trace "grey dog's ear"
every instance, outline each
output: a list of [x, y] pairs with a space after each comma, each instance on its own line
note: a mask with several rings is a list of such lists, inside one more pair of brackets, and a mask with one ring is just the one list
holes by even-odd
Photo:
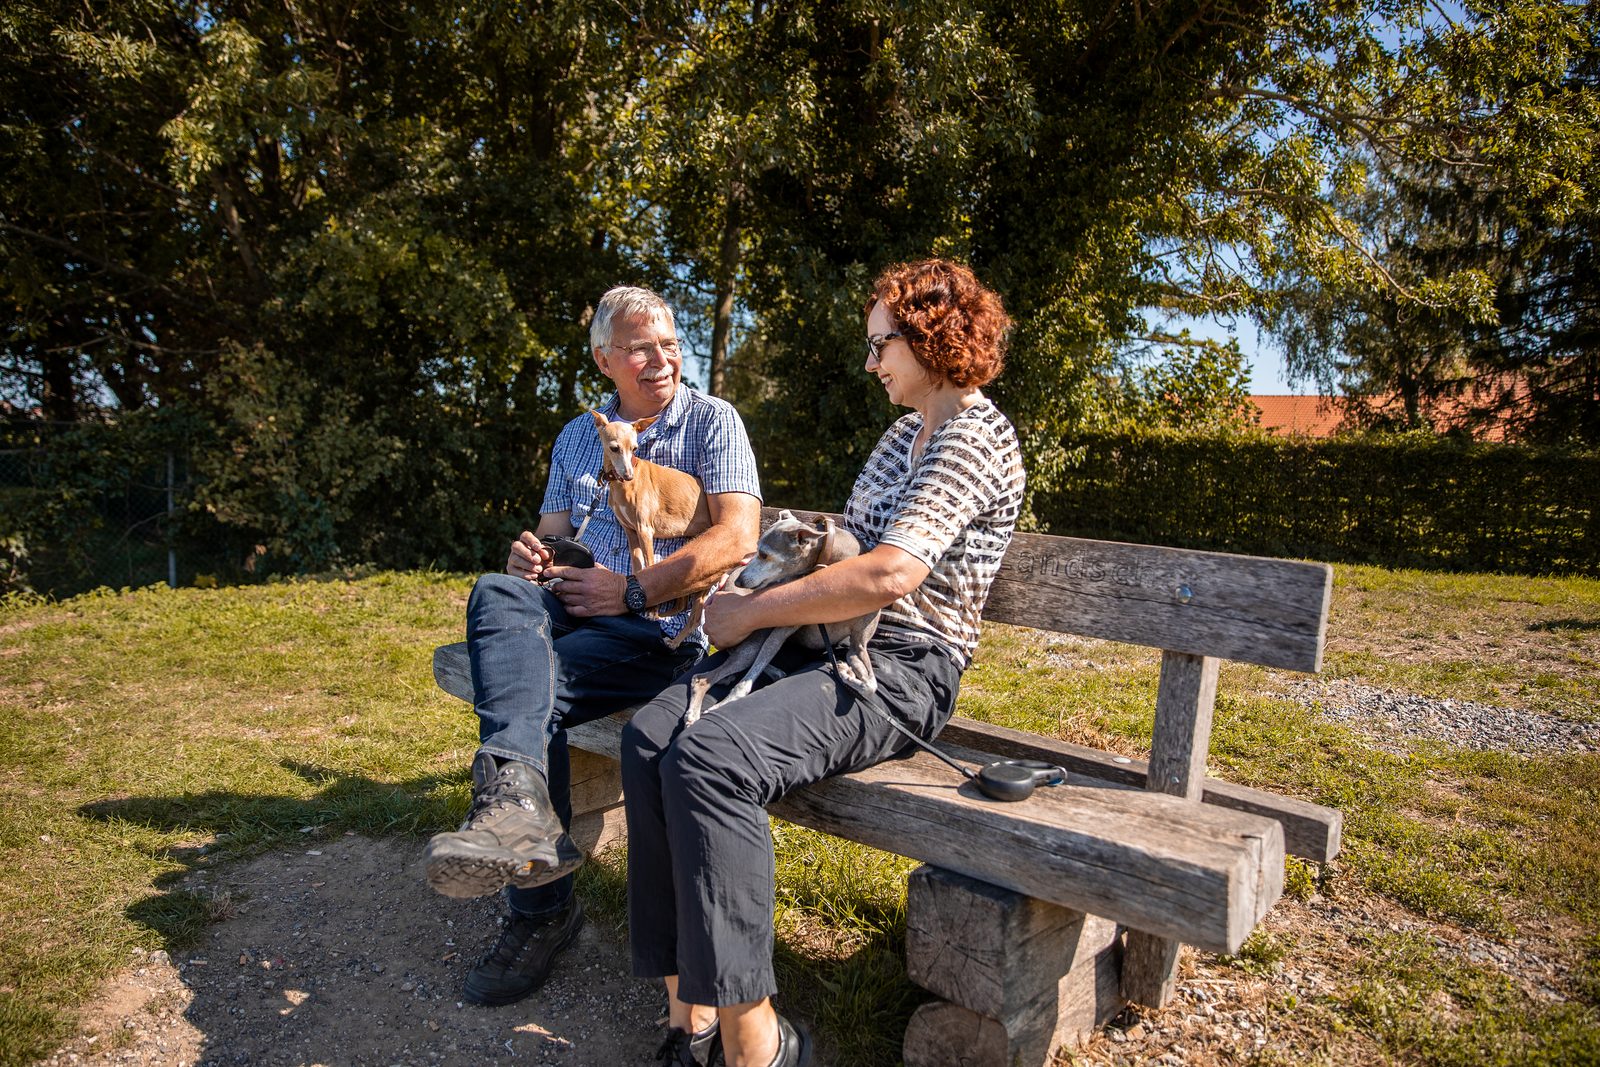
[[824, 518], [822, 526], [819, 531], [822, 541], [817, 557], [817, 566], [825, 566], [838, 562], [840, 556], [836, 547], [838, 540], [836, 526], [831, 518]]

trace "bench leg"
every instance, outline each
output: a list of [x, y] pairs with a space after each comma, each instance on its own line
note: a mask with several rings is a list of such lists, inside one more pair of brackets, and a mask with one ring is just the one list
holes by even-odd
[[572, 817], [570, 832], [575, 844], [587, 855], [593, 855], [615, 842], [625, 838], [626, 830], [619, 765], [616, 760], [580, 749], [569, 747], [571, 771], [571, 787]]
[[1076, 912], [938, 868], [924, 866], [912, 873], [908, 889], [907, 962], [910, 979], [944, 999], [921, 1006], [909, 1022], [903, 1049], [905, 1067], [968, 1064], [1045, 1065], [1059, 1045], [1075, 1046], [1124, 1006], [1119, 994], [1121, 948], [1118, 928], [1110, 921]]
[[[1217, 659], [1164, 650], [1157, 698], [1154, 730], [1146, 789], [1182, 797], [1196, 804], [1201, 803], [1220, 663]], [[1151, 1007], [1162, 1007], [1170, 997], [1176, 984], [1179, 943], [1140, 932], [1129, 932], [1122, 993], [1132, 1002]]]

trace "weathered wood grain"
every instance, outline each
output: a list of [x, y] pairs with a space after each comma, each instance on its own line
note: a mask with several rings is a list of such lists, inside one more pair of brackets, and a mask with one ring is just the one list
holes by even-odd
[[437, 647], [433, 655], [433, 671], [436, 683], [446, 693], [470, 704], [476, 703], [470, 672], [470, 664], [467, 644], [463, 641]]
[[569, 745], [571, 809], [575, 816], [592, 811], [607, 809], [621, 804], [623, 800], [620, 766], [616, 760]]
[[[1219, 663], [1215, 658], [1163, 651], [1151, 752], [1145, 788], [1199, 804], [1205, 776], [1204, 772], [1211, 731]], [[1179, 946], [1178, 942], [1131, 930], [1127, 940], [1122, 979], [1122, 994], [1133, 1003], [1161, 1008], [1172, 994], [1176, 981]]]
[[1259, 897], [1262, 864], [1282, 864], [1282, 830], [1274, 821], [1152, 795], [1090, 787], [1045, 788], [1023, 803], [1000, 804], [988, 799], [931, 756], [920, 754], [806, 786], [769, 807], [773, 814], [807, 826], [975, 877], [1037, 898], [1222, 952], [1241, 942], [1275, 900]]
[[907, 905], [907, 974], [914, 983], [945, 999], [992, 1018], [1007, 1019], [1027, 1009], [1044, 993], [1054, 994], [1062, 977], [1079, 966], [1092, 966], [1096, 955], [1119, 941], [1119, 928], [1112, 921], [1062, 907], [926, 864], [909, 875]]
[[623, 805], [618, 804], [607, 808], [594, 810], [574, 815], [569, 830], [570, 836], [581, 851], [591, 856], [615, 843], [626, 840], [625, 811]]
[[1200, 802], [1205, 780], [1205, 767], [1211, 732], [1219, 666], [1218, 659], [1164, 650], [1158, 688], [1151, 751], [1146, 782], [1146, 789]]
[[1058, 1047], [1077, 1047], [1123, 1006], [1118, 991], [1118, 949], [1112, 944], [1061, 978], [1055, 989], [1046, 991], [1005, 1019], [995, 1019], [949, 1001], [937, 1000], [921, 1006], [911, 1017], [903, 1042], [903, 1061], [906, 1067], [1040, 1067], [1060, 1061], [1053, 1054]]
[[[1320, 670], [1333, 573], [1327, 564], [1083, 539], [1016, 533], [991, 591], [983, 616], [989, 620], [1279, 668], [1313, 672]], [[769, 523], [777, 511], [763, 508], [763, 523]], [[794, 512], [811, 520], [824, 513]]]
[[[934, 757], [920, 753], [805, 786], [769, 806], [769, 812], [790, 821], [974, 877], [1031, 896], [1215, 951], [1234, 952], [1281, 893], [1281, 873], [1277, 891], [1263, 897], [1264, 867], [1283, 868], [1282, 830], [1277, 821], [1207, 805], [1190, 805], [1171, 797], [1098, 785], [1042, 788], [1025, 802], [1004, 804], [989, 800]], [[570, 728], [569, 744], [614, 757], [620, 752], [621, 714]], [[980, 754], [949, 744], [943, 748], [958, 760], [978, 761]]]
[[[1134, 789], [1142, 789], [1147, 778], [1147, 763], [1054, 739], [956, 716], [946, 726], [939, 740], [1005, 758], [1037, 759], [1064, 766], [1069, 773], [1083, 778]], [[1336, 856], [1341, 848], [1342, 814], [1335, 809], [1207, 777], [1202, 798], [1205, 803], [1275, 819], [1282, 824], [1288, 853], [1322, 863]], [[465, 643], [438, 647], [434, 655], [435, 678], [443, 690], [470, 703], [472, 695]], [[592, 744], [604, 744], [605, 726], [593, 741], [588, 727], [578, 727], [569, 732], [571, 745], [595, 751]], [[617, 748], [613, 739], [608, 752], [614, 757]], [[620, 720], [613, 733], [620, 732]]]
[[[1143, 789], [1147, 780], [1147, 761], [1125, 757], [1038, 735], [955, 715], [946, 726], [938, 739], [1007, 758], [1035, 759], [1063, 766], [1073, 776], [1132, 789]], [[1284, 828], [1286, 850], [1293, 855], [1323, 863], [1335, 857], [1341, 849], [1342, 814], [1336, 809], [1213, 778], [1205, 778], [1202, 802], [1277, 819]]]

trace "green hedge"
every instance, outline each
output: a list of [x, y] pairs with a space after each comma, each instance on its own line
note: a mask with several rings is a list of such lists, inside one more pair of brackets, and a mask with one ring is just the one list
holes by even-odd
[[1076, 438], [1066, 444], [1081, 461], [1061, 492], [1033, 502], [1034, 515], [1052, 533], [1249, 553], [1433, 569], [1600, 574], [1600, 453], [1484, 443], [1419, 435], [1373, 435], [1320, 440], [1261, 436], [1205, 437], [1154, 432]]

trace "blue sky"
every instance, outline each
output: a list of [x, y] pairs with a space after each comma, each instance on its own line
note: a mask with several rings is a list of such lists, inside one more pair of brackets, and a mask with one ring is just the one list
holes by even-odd
[[1312, 383], [1304, 382], [1291, 386], [1287, 380], [1283, 353], [1268, 337], [1259, 333], [1254, 323], [1242, 318], [1226, 322], [1210, 319], [1198, 319], [1173, 322], [1167, 327], [1176, 331], [1186, 325], [1193, 335], [1225, 341], [1236, 336], [1250, 370], [1250, 392], [1259, 395], [1308, 395], [1317, 392]]

